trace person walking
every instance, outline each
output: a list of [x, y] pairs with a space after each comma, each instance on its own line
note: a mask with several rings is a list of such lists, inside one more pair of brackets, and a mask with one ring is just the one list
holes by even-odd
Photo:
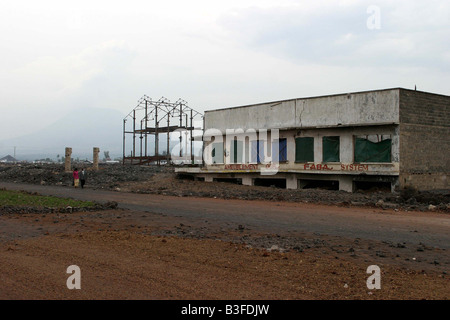
[[79, 175], [78, 170], [76, 167], [73, 172], [74, 186], [76, 188], [78, 188], [79, 182]]
[[80, 184], [82, 189], [83, 189], [86, 181], [87, 175], [87, 174], [84, 168], [82, 168], [82, 169], [79, 176], [80, 178]]

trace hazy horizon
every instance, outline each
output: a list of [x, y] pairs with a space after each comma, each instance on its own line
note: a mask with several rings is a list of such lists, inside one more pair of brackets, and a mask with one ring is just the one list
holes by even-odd
[[[189, 107], [201, 112], [214, 109], [295, 98], [402, 87], [446, 95], [450, 94], [450, 2], [442, 0], [414, 1], [319, 0], [314, 2], [297, 0], [233, 0], [220, 2], [203, 0], [153, 2], [138, 0], [123, 2], [98, 0], [93, 2], [82, 0], [71, 3], [52, 0], [32, 1], [2, 1], [0, 13], [1, 38], [0, 111], [1, 116], [0, 141], [7, 141], [39, 132], [80, 108], [101, 108], [127, 115], [144, 94], [155, 100], [164, 97], [173, 102], [181, 98], [187, 102]], [[0, 151], [0, 156], [10, 154], [25, 147], [7, 142]], [[81, 128], [90, 115], [81, 113], [77, 127]], [[112, 134], [121, 135], [120, 122]]]

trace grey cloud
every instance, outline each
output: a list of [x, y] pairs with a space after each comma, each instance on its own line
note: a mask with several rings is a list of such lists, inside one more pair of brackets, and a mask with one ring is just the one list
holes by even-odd
[[65, 98], [67, 103], [71, 103], [70, 107], [78, 107], [82, 106], [93, 107], [106, 107], [116, 105], [126, 95], [126, 91], [130, 89], [130, 86], [133, 82], [133, 75], [127, 70], [133, 62], [137, 55], [135, 51], [123, 46], [111, 44], [96, 50], [89, 54], [85, 57], [86, 63], [99, 71], [91, 77], [83, 82], [81, 86], [75, 91]]
[[[444, 54], [450, 50], [450, 45], [444, 39], [450, 37], [449, 24], [444, 28], [439, 24], [426, 23], [421, 18], [420, 5], [415, 12], [410, 6], [403, 12], [410, 15], [412, 11], [417, 15], [418, 23], [423, 28], [416, 28], [414, 24], [414, 17], [402, 17], [402, 9], [391, 3], [384, 3], [380, 5], [381, 28], [372, 30], [367, 27], [367, 21], [373, 13], [366, 11], [370, 3], [365, 1], [352, 5], [344, 6], [332, 5], [314, 10], [306, 10], [299, 7], [284, 7], [267, 9], [259, 8], [248, 8], [223, 15], [217, 22], [239, 42], [247, 47], [282, 58], [286, 58], [299, 63], [315, 63], [329, 65], [352, 66], [365, 65], [378, 66], [412, 66], [425, 65], [433, 67], [441, 67], [448, 64], [448, 59]], [[434, 11], [428, 9], [428, 14]]]

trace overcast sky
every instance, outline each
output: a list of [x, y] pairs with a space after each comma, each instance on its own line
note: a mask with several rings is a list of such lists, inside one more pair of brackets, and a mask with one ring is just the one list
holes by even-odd
[[[390, 1], [298, 1], [290, 0], [268, 1], [263, 0], [191, 1], [128, 1], [0, 0], [0, 110], [1, 114], [0, 139], [8, 138], [30, 133], [51, 124], [74, 108], [91, 107], [115, 109], [127, 114], [135, 107], [139, 98], [145, 94], [156, 100], [163, 96], [173, 102], [182, 97], [190, 107], [199, 111], [275, 100], [396, 87], [402, 87], [450, 95], [450, 4], [449, 0], [421, 1], [402, 0]], [[89, 114], [80, 114], [80, 121]]]

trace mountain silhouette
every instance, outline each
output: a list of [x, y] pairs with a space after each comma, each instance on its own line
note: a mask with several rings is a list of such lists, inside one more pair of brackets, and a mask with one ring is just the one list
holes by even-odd
[[[94, 147], [100, 148], [100, 159], [104, 158], [104, 152], [108, 151], [111, 159], [123, 157], [123, 120], [125, 115], [115, 109], [93, 108], [80, 108], [70, 112], [59, 120], [52, 124], [31, 134], [5, 140], [0, 140], [0, 157], [16, 152], [16, 159], [20, 161], [25, 160], [30, 161], [49, 158], [55, 161], [64, 157], [66, 147], [72, 148], [72, 159], [92, 160]], [[159, 150], [161, 154], [167, 152], [167, 134], [160, 133]], [[148, 155], [154, 155], [155, 140], [153, 135], [148, 135]], [[130, 156], [132, 149], [132, 134], [126, 134], [126, 155]], [[140, 137], [137, 133], [135, 142], [136, 156], [140, 156]], [[170, 140], [170, 151], [178, 144], [178, 137], [176, 133]]]
[[12, 145], [16, 147], [16, 158], [19, 160], [32, 160], [44, 158], [57, 159], [57, 155], [64, 157], [66, 147], [72, 147], [72, 157], [83, 159], [87, 158], [92, 160], [93, 147], [99, 147], [101, 158], [104, 151], [109, 151], [111, 158], [122, 156], [123, 119], [125, 115], [118, 111], [113, 109], [91, 108], [80, 108], [70, 112], [59, 120], [52, 124], [34, 133], [10, 139], [0, 141], [0, 158], [3, 154], [11, 154]]

